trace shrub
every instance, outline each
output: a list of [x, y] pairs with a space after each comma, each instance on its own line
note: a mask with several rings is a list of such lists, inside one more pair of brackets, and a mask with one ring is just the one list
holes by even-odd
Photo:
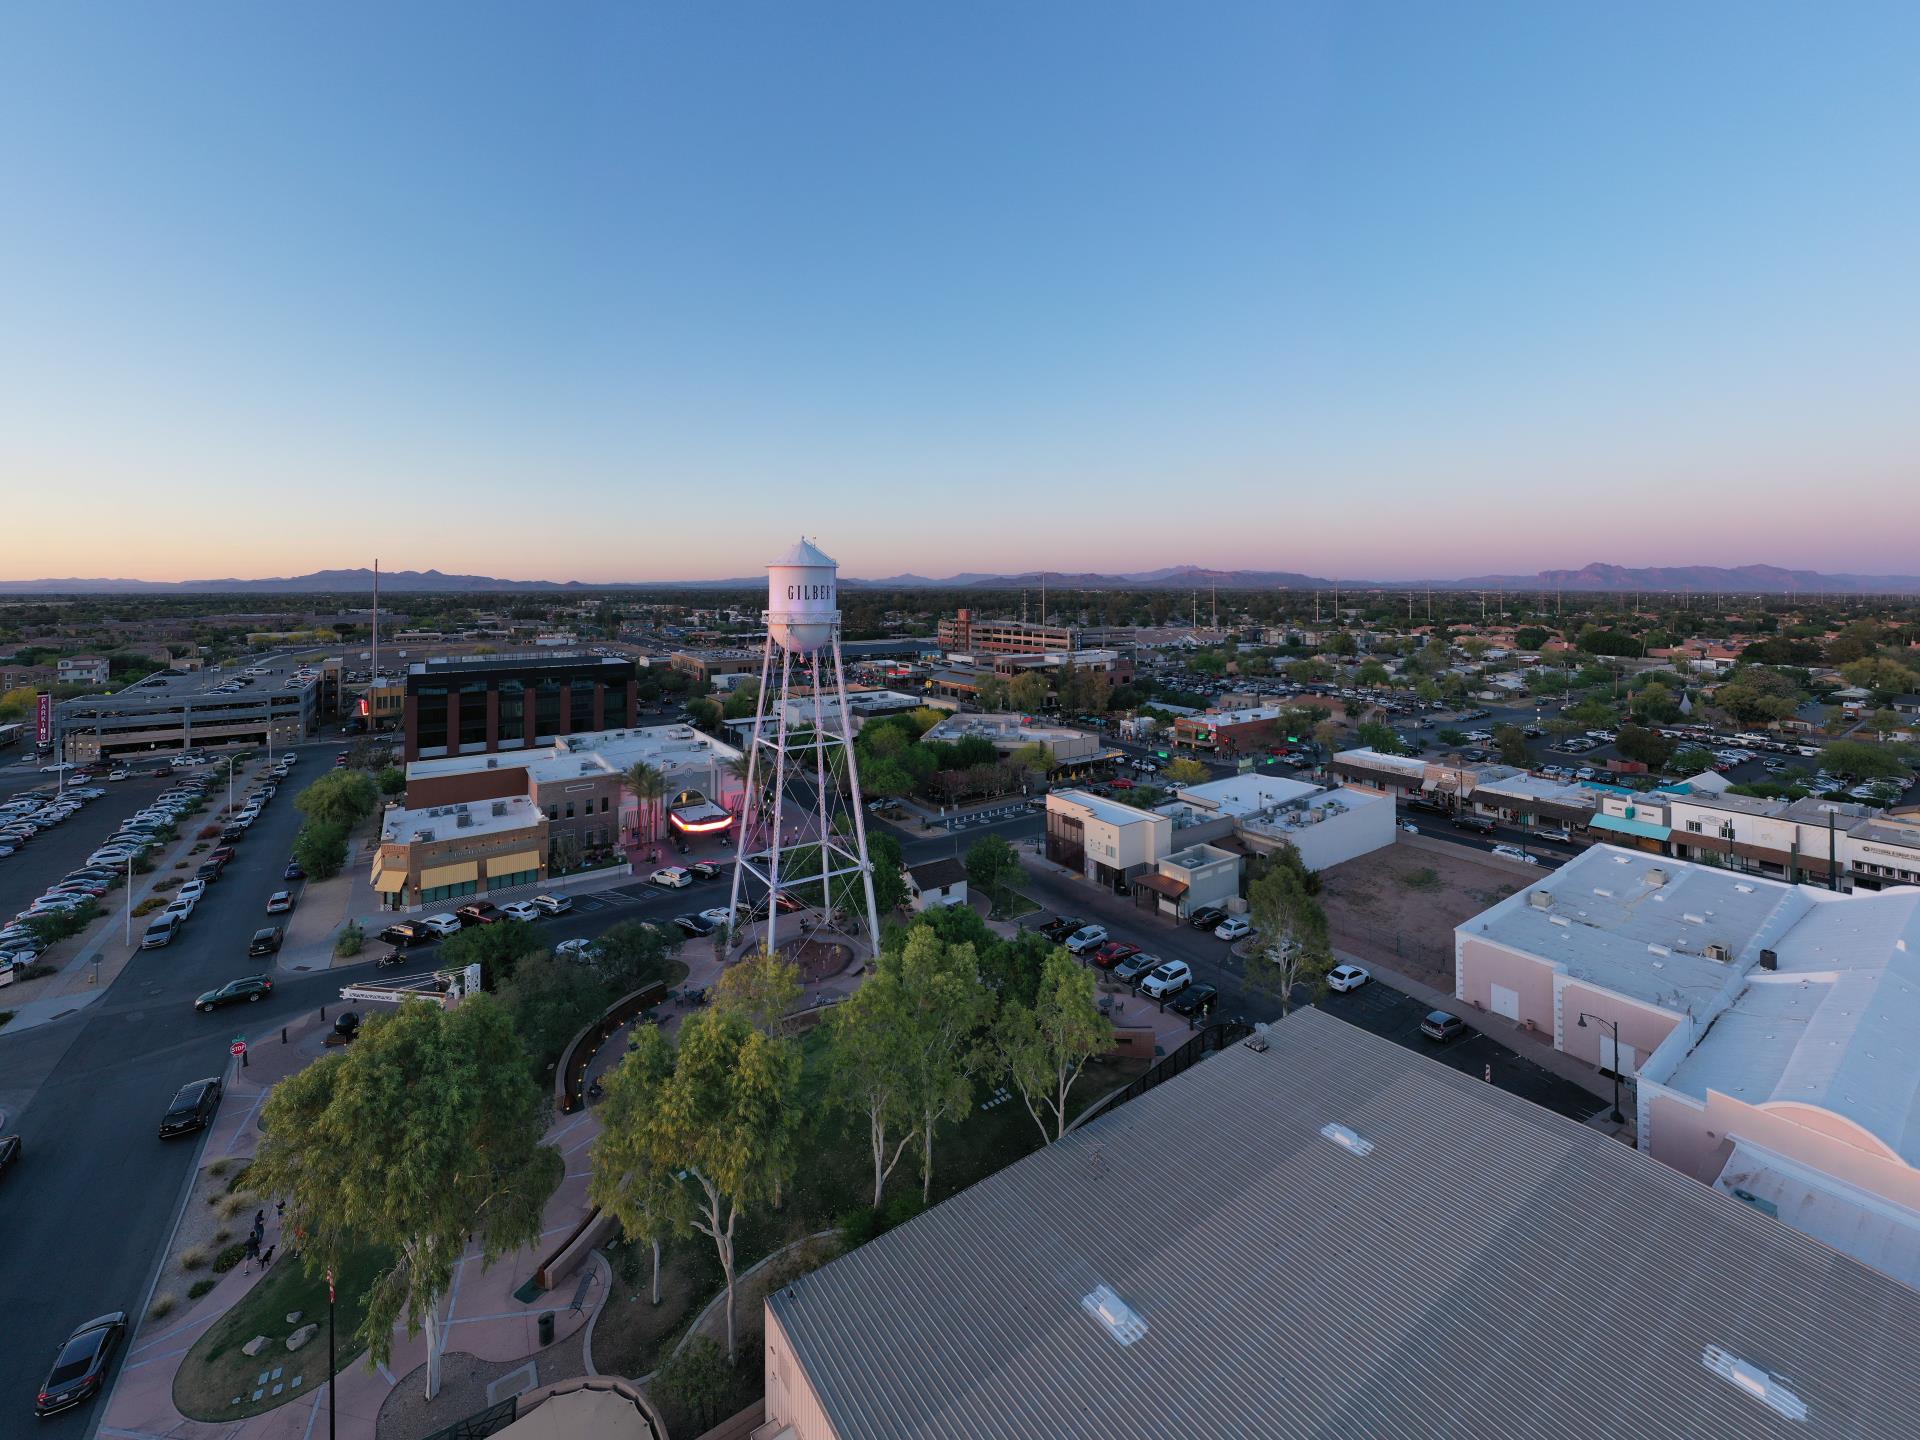
[[16, 1012], [9, 1010], [0, 1011], [0, 1026], [3, 1026], [13, 1018]]
[[215, 840], [220, 832], [220, 826], [211, 824], [202, 828], [197, 834], [197, 839], [207, 841]]
[[151, 1318], [157, 1319], [162, 1318], [172, 1312], [178, 1304], [178, 1297], [170, 1293], [162, 1293], [155, 1296], [151, 1305], [149, 1313]]
[[675, 1408], [692, 1417], [692, 1433], [701, 1433], [724, 1417], [724, 1410], [733, 1389], [735, 1374], [720, 1346], [706, 1336], [696, 1336], [656, 1369], [650, 1388]]
[[[183, 869], [188, 868], [188, 862], [184, 860], [175, 862], [174, 869]], [[182, 882], [176, 880], [171, 883], [177, 884]]]
[[206, 1251], [200, 1247], [194, 1246], [182, 1251], [179, 1257], [179, 1262], [182, 1269], [190, 1271], [204, 1268], [208, 1259]]
[[209, 1277], [196, 1281], [188, 1288], [187, 1295], [190, 1300], [197, 1300], [214, 1289], [218, 1282]]
[[15, 981], [26, 981], [44, 977], [56, 973], [56, 967], [50, 963], [44, 962], [36, 962], [23, 968], [15, 969]]
[[860, 1207], [842, 1215], [837, 1222], [843, 1248], [850, 1250], [864, 1244], [877, 1236], [882, 1229], [880, 1213], [870, 1207]]
[[152, 872], [155, 867], [154, 863], [147, 853], [143, 851], [135, 857], [132, 863], [132, 871], [137, 874], [146, 874]]
[[167, 902], [163, 897], [151, 896], [137, 903], [133, 908], [132, 914], [137, 917], [144, 916], [163, 908]]
[[913, 1218], [926, 1208], [919, 1191], [908, 1185], [897, 1189], [886, 1198], [881, 1214], [881, 1219], [885, 1228], [890, 1229]]
[[229, 1158], [223, 1157], [213, 1161], [206, 1167], [209, 1173], [215, 1177], [224, 1176], [232, 1167], [233, 1161]]
[[1443, 883], [1435, 870], [1430, 867], [1422, 867], [1415, 870], [1400, 873], [1400, 882], [1409, 888], [1421, 891], [1430, 891], [1440, 889]]
[[219, 1199], [216, 1210], [222, 1220], [233, 1220], [250, 1205], [254, 1203], [252, 1197], [243, 1193], [230, 1192]]
[[227, 1193], [231, 1194], [245, 1177], [251, 1161], [240, 1163], [239, 1167], [229, 1179], [226, 1188]]
[[245, 1246], [241, 1243], [235, 1243], [227, 1246], [214, 1257], [211, 1263], [212, 1270], [220, 1275], [232, 1269], [242, 1261], [245, 1255]]
[[365, 939], [364, 930], [356, 921], [349, 921], [337, 938], [334, 947], [334, 955], [343, 958], [357, 955], [363, 947]]
[[[169, 876], [155, 883], [153, 888], [162, 891], [170, 891], [179, 887], [184, 882], [178, 877]], [[184, 862], [176, 862], [175, 868], [181, 868]]]

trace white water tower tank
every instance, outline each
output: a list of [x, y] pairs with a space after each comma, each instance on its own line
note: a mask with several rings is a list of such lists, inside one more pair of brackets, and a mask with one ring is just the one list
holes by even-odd
[[769, 565], [769, 607], [767, 621], [773, 640], [788, 652], [807, 656], [829, 641], [838, 625], [837, 590], [837, 563], [804, 538]]

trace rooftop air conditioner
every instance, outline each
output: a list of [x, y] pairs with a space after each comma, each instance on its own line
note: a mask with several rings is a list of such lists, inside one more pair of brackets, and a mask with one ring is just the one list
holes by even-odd
[[1534, 908], [1542, 910], [1550, 909], [1554, 901], [1550, 891], [1536, 889], [1529, 893], [1529, 904]]
[[473, 818], [470, 813], [463, 811], [458, 816], [456, 822], [456, 828], [469, 828], [472, 824]]
[[1705, 955], [1710, 959], [1722, 962], [1730, 962], [1733, 957], [1730, 947], [1720, 942], [1709, 942], [1705, 948]]
[[1762, 949], [1759, 953], [1759, 964], [1762, 969], [1773, 971], [1778, 969], [1778, 959], [1777, 952], [1772, 949]]
[[1658, 867], [1652, 867], [1645, 872], [1644, 879], [1647, 885], [1653, 887], [1663, 886], [1668, 882], [1669, 876], [1667, 871]]

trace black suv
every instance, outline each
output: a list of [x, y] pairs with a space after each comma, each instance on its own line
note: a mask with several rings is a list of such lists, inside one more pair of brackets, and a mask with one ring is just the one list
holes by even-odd
[[1221, 907], [1213, 906], [1206, 906], [1191, 912], [1188, 918], [1191, 927], [1200, 930], [1211, 930], [1228, 918], [1228, 912]]
[[412, 922], [397, 922], [384, 928], [376, 938], [399, 947], [404, 947], [431, 942], [434, 936], [422, 926]]
[[250, 957], [270, 955], [274, 953], [280, 948], [283, 932], [280, 927], [266, 927], [254, 932], [249, 941], [246, 954]]
[[210, 1125], [223, 1093], [223, 1082], [215, 1076], [185, 1084], [173, 1099], [160, 1124], [159, 1135], [163, 1139], [196, 1131]]
[[36, 1398], [36, 1414], [45, 1417], [82, 1403], [101, 1391], [108, 1366], [127, 1336], [128, 1317], [125, 1312], [115, 1312], [87, 1321], [75, 1330], [61, 1348]]
[[256, 1002], [270, 995], [273, 989], [273, 980], [263, 975], [240, 978], [200, 995], [195, 1002], [195, 1008], [204, 1013], [231, 1003]]
[[1496, 828], [1495, 822], [1490, 817], [1466, 813], [1462, 813], [1453, 818], [1452, 823], [1455, 828], [1482, 834], [1493, 834]]

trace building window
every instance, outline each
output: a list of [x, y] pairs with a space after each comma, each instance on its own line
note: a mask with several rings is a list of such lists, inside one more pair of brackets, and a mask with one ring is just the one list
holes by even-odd
[[593, 707], [595, 683], [591, 678], [575, 678], [571, 683], [571, 729], [576, 732], [593, 730]]
[[565, 809], [565, 818], [572, 819], [575, 815], [575, 806], [573, 802], [567, 802]]
[[547, 808], [547, 814], [550, 821], [559, 819], [558, 812], [559, 808], [557, 804], [550, 804]]
[[561, 734], [562, 688], [558, 679], [543, 679], [537, 683], [535, 695], [535, 724], [537, 736], [548, 737]]
[[448, 746], [448, 688], [444, 685], [422, 685], [416, 693], [417, 731], [417, 744], [421, 750], [439, 750]]
[[487, 740], [487, 685], [483, 680], [462, 685], [460, 692], [459, 742], [461, 746], [484, 745]]
[[517, 679], [503, 679], [498, 683], [499, 711], [499, 735], [504, 738], [519, 739], [524, 733], [525, 701], [525, 683]]
[[609, 808], [609, 798], [603, 795], [600, 799], [600, 813], [606, 813]]

